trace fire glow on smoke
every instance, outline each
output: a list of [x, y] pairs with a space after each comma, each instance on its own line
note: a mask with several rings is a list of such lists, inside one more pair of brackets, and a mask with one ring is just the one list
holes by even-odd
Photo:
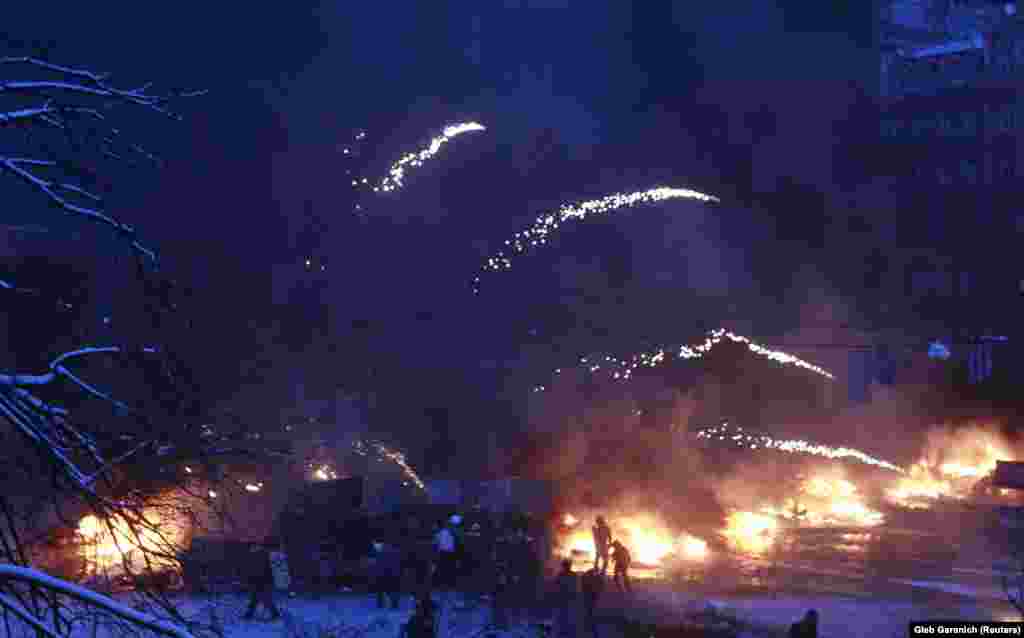
[[895, 505], [916, 509], [929, 508], [934, 502], [944, 499], [965, 500], [972, 494], [980, 482], [990, 476], [995, 470], [997, 461], [1011, 461], [1016, 459], [1007, 441], [991, 428], [974, 427], [956, 432], [939, 431], [930, 436], [922, 458], [908, 469], [907, 474], [886, 491], [886, 498]]
[[[656, 516], [648, 513], [618, 516], [610, 515], [606, 517], [612, 532], [612, 538], [621, 541], [630, 551], [634, 565], [653, 568], [664, 566], [670, 560], [681, 560], [689, 562], [705, 561], [709, 556], [709, 548], [705, 541], [690, 534], [674, 532]], [[596, 559], [592, 528], [597, 516], [578, 516], [571, 514], [564, 514], [562, 522], [564, 527], [569, 528], [560, 545], [560, 557], [575, 559], [582, 558], [590, 567]]]
[[94, 515], [87, 515], [80, 520], [76, 531], [80, 540], [79, 551], [86, 564], [86, 576], [111, 575], [123, 572], [126, 566], [132, 571], [150, 569], [155, 572], [180, 571], [180, 565], [174, 556], [183, 546], [186, 539], [187, 526], [156, 508], [145, 508], [142, 512], [145, 523], [132, 524], [123, 518], [112, 518], [105, 521]]

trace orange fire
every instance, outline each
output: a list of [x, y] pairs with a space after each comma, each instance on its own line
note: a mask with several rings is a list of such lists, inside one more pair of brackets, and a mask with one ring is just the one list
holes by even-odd
[[726, 526], [722, 534], [736, 550], [747, 553], [760, 554], [767, 552], [774, 545], [779, 529], [779, 525], [775, 517], [770, 514], [747, 511], [738, 511], [730, 514], [727, 519]]
[[884, 522], [884, 515], [869, 508], [855, 484], [848, 480], [834, 476], [817, 476], [804, 480], [799, 487], [800, 497], [796, 499], [786, 499], [786, 509], [781, 513], [787, 518], [795, 519], [813, 526], [844, 526], [863, 527], [879, 525]]
[[[614, 539], [620, 540], [631, 553], [634, 563], [640, 566], [660, 567], [670, 558], [692, 561], [702, 561], [709, 557], [709, 550], [706, 542], [687, 533], [675, 533], [656, 516], [648, 513], [641, 513], [632, 515], [607, 517]], [[560, 555], [565, 558], [583, 557], [587, 563], [593, 563], [596, 558], [591, 526], [579, 524], [583, 521], [570, 513], [562, 518], [566, 525], [573, 528], [561, 545]], [[594, 517], [585, 517], [592, 521]]]
[[142, 513], [146, 523], [133, 526], [124, 518], [113, 518], [105, 523], [94, 515], [83, 516], [78, 525], [77, 533], [82, 542], [79, 550], [86, 564], [87, 577], [120, 573], [126, 566], [132, 570], [142, 570], [147, 568], [146, 557], [153, 572], [180, 571], [180, 565], [174, 556], [184, 543], [186, 532], [185, 527], [172, 521], [155, 508], [145, 508]]
[[906, 476], [897, 481], [886, 493], [887, 498], [895, 504], [912, 508], [929, 508], [936, 500], [947, 499], [963, 500], [970, 496], [976, 485], [994, 472], [998, 460], [1008, 461], [1015, 459], [1005, 440], [996, 432], [989, 428], [977, 427], [956, 432], [938, 432], [932, 435], [926, 447], [924, 458], [912, 466]]
[[722, 535], [736, 551], [751, 554], [764, 554], [774, 547], [785, 523], [818, 527], [871, 527], [884, 523], [884, 515], [870, 508], [854, 483], [833, 473], [815, 476], [802, 480], [797, 488], [798, 496], [784, 499], [781, 507], [764, 505], [752, 511], [737, 510], [728, 515]]

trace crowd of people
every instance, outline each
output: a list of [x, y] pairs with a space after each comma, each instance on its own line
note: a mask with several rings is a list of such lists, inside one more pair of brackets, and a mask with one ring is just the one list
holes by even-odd
[[[574, 634], [573, 609], [582, 601], [584, 624], [594, 637], [598, 635], [595, 611], [612, 570], [611, 582], [620, 592], [632, 592], [629, 576], [630, 553], [623, 543], [613, 537], [605, 519], [599, 516], [593, 528], [595, 559], [591, 568], [580, 577], [573, 569], [572, 561], [566, 559], [550, 587], [544, 587], [544, 568], [551, 549], [526, 522], [507, 526], [490, 525], [487, 530], [479, 518], [468, 525], [462, 516], [456, 514], [430, 528], [417, 518], [411, 516], [401, 524], [397, 533], [374, 533], [366, 561], [367, 582], [380, 607], [398, 609], [403, 595], [411, 595], [416, 603], [416, 611], [405, 629], [407, 638], [434, 638], [437, 627], [435, 593], [445, 602], [454, 592], [491, 600], [492, 624], [498, 629], [505, 629], [514, 621], [534, 617], [541, 608], [554, 606], [557, 616], [558, 634]], [[269, 554], [280, 545], [277, 541], [269, 540], [253, 550], [262, 552], [263, 560], [253, 560], [250, 605], [245, 617], [252, 618], [262, 604], [275, 619], [281, 616], [273, 598], [274, 576]]]

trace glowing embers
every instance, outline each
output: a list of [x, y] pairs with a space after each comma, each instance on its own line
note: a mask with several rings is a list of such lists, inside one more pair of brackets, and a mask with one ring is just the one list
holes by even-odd
[[[417, 152], [404, 155], [391, 166], [386, 176], [373, 188], [374, 192], [390, 192], [403, 187], [408, 169], [422, 166], [427, 161], [438, 153], [442, 146], [456, 136], [469, 132], [486, 130], [484, 126], [475, 122], [466, 122], [451, 125], [444, 128], [442, 134], [433, 138], [427, 147]], [[359, 180], [352, 181], [353, 186], [359, 185]], [[363, 183], [367, 182], [364, 178]]]
[[312, 465], [310, 475], [312, 480], [319, 481], [324, 481], [337, 480], [339, 475], [330, 465], [324, 464], [313, 466]]
[[[641, 204], [657, 202], [672, 199], [693, 199], [703, 202], [718, 202], [718, 198], [688, 189], [664, 187], [658, 187], [648, 190], [629, 193], [617, 193], [598, 199], [571, 204], [564, 204], [556, 211], [546, 213], [538, 217], [530, 227], [505, 242], [506, 249], [488, 257], [482, 268], [482, 272], [493, 272], [511, 269], [513, 256], [525, 253], [530, 248], [545, 244], [549, 236], [555, 232], [563, 222], [575, 219], [581, 220], [591, 215], [607, 213]], [[474, 292], [479, 292], [480, 275], [474, 278]]]
[[[666, 349], [636, 354], [624, 360], [607, 354], [598, 361], [593, 361], [588, 357], [582, 358], [579, 363], [591, 373], [607, 370], [615, 380], [628, 381], [639, 367], [654, 368], [664, 363], [672, 356], [686, 360], [703, 358], [712, 349], [724, 340], [745, 344], [752, 353], [783, 365], [788, 365], [804, 369], [830, 380], [836, 379], [833, 374], [822, 368], [783, 351], [771, 349], [755, 342], [745, 336], [736, 334], [723, 329], [719, 329], [709, 332], [703, 343], [677, 346], [675, 354]], [[544, 391], [546, 386], [535, 386], [534, 392]], [[561, 374], [561, 369], [555, 369], [555, 375]]]
[[147, 571], [153, 573], [172, 572], [176, 574], [180, 573], [180, 564], [176, 557], [183, 548], [186, 539], [187, 525], [173, 516], [154, 508], [144, 508], [139, 521], [116, 516], [104, 521], [94, 515], [87, 515], [80, 520], [76, 530], [79, 541], [78, 550], [85, 564], [85, 579], [103, 577], [107, 578], [123, 574]]
[[754, 450], [763, 449], [835, 459], [850, 459], [865, 464], [902, 473], [906, 473], [904, 469], [890, 462], [873, 457], [859, 450], [845, 447], [832, 447], [813, 443], [803, 440], [779, 440], [763, 434], [754, 434], [744, 431], [742, 427], [731, 428], [726, 422], [719, 426], [697, 430], [696, 438], [722, 442]]
[[425, 490], [426, 486], [415, 470], [408, 462], [402, 452], [392, 449], [380, 442], [366, 442], [362, 440], [356, 440], [352, 445], [353, 452], [361, 456], [368, 456], [371, 449], [376, 453], [377, 460], [381, 462], [388, 461], [399, 467], [408, 484], [414, 485], [417, 489]]

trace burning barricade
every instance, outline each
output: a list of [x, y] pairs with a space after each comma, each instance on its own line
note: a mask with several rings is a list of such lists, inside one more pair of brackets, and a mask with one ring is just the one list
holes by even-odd
[[[612, 514], [607, 517], [613, 539], [618, 540], [629, 549], [633, 559], [630, 572], [632, 577], [641, 579], [662, 578], [668, 571], [681, 566], [695, 567], [705, 565], [712, 555], [706, 541], [686, 532], [674, 531], [659, 517], [650, 513]], [[597, 515], [567, 513], [562, 516], [561, 534], [555, 549], [558, 557], [573, 560], [575, 571], [584, 571], [594, 566], [597, 558], [592, 528]]]

